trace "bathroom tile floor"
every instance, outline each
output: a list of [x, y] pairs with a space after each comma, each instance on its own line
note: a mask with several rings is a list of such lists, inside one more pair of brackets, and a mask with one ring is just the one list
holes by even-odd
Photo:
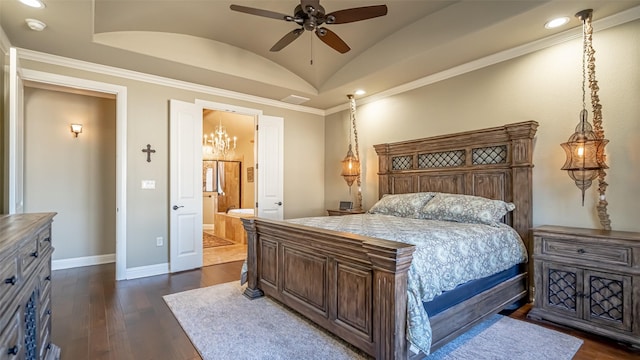
[[217, 246], [218, 247], [204, 248], [203, 251], [203, 266], [207, 266], [237, 261], [245, 260], [247, 252], [247, 244], [233, 244], [235, 245]]

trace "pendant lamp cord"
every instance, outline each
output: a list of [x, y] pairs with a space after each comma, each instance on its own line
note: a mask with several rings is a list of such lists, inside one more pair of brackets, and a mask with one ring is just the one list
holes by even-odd
[[[591, 101], [593, 116], [593, 130], [597, 139], [604, 139], [604, 130], [602, 126], [602, 106], [598, 94], [599, 87], [595, 75], [595, 51], [592, 45], [592, 38], [593, 30], [591, 13], [580, 18], [583, 22], [584, 56], [586, 60], [586, 71], [588, 78], [589, 87], [591, 91]], [[611, 230], [611, 221], [607, 209], [608, 204], [605, 194], [608, 184], [605, 180], [606, 174], [605, 168], [598, 171], [598, 186], [599, 198], [597, 206], [597, 211], [600, 222], [604, 230]], [[602, 160], [606, 164], [606, 156], [604, 153], [604, 146], [598, 148], [597, 158]], [[583, 103], [584, 103], [584, 94], [585, 88], [583, 75]], [[585, 71], [585, 60], [583, 60], [583, 74]]]
[[[362, 181], [361, 177], [362, 169], [362, 164], [359, 152], [358, 135], [356, 125], [356, 104], [355, 99], [353, 95], [348, 95], [350, 106], [350, 118], [353, 129], [354, 138], [355, 144], [355, 155], [359, 162], [361, 168], [359, 169], [357, 178], [356, 179], [358, 189], [356, 194], [355, 209], [362, 210], [362, 196], [361, 189]], [[351, 135], [350, 140], [351, 142]]]

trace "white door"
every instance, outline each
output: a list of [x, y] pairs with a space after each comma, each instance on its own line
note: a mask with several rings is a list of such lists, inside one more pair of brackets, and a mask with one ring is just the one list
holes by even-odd
[[4, 210], [10, 214], [19, 213], [24, 212], [24, 126], [23, 86], [18, 61], [16, 48], [11, 47], [9, 51], [9, 101], [8, 105], [9, 109], [8, 148], [8, 193], [7, 199], [8, 208]]
[[203, 256], [202, 233], [202, 150], [200, 137], [202, 132], [202, 107], [197, 105], [171, 99], [170, 104], [170, 232], [170, 272], [177, 272], [202, 267]]
[[258, 204], [257, 211], [258, 217], [262, 217], [277, 220], [282, 220], [284, 212], [283, 191], [283, 144], [284, 140], [283, 135], [283, 118], [263, 115], [259, 115], [258, 120], [258, 169], [257, 167]]

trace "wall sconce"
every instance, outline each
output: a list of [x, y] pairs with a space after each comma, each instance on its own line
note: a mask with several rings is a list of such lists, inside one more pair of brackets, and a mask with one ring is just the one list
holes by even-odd
[[81, 124], [70, 124], [71, 132], [75, 135], [73, 136], [77, 138], [79, 133], [83, 133], [82, 132], [83, 125]]
[[[604, 151], [608, 140], [604, 138], [604, 131], [602, 127], [602, 106], [599, 101], [598, 91], [599, 87], [595, 75], [595, 51], [592, 46], [592, 38], [593, 30], [591, 22], [593, 9], [579, 11], [576, 15], [583, 23], [582, 85], [582, 96], [583, 108], [580, 113], [580, 122], [566, 143], [561, 144], [566, 154], [566, 161], [561, 170], [567, 170], [570, 177], [575, 181], [576, 185], [582, 192], [582, 202], [583, 206], [585, 190], [591, 186], [593, 180], [598, 179], [599, 201], [597, 205], [598, 216], [603, 229], [611, 231], [611, 223], [608, 213], [605, 192], [608, 185], [605, 180], [607, 165]], [[586, 100], [587, 86], [590, 90], [591, 104], [593, 115], [593, 128], [588, 121], [588, 112], [586, 108]]]

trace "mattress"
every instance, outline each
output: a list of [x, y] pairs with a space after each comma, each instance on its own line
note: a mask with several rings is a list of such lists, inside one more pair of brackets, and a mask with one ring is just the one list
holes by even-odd
[[432, 317], [451, 307], [452, 307], [505, 281], [516, 276], [520, 273], [520, 265], [514, 265], [512, 267], [495, 274], [459, 285], [452, 290], [446, 291], [427, 302], [423, 302], [424, 307], [428, 315]]

